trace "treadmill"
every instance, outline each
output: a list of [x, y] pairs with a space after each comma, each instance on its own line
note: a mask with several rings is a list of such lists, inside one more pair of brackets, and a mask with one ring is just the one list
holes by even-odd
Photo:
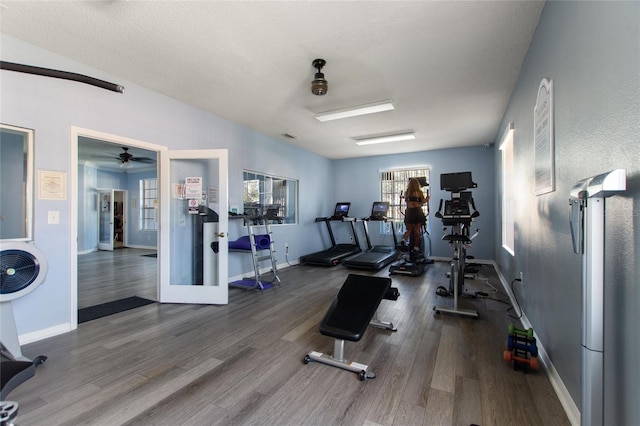
[[391, 221], [391, 227], [394, 244], [393, 246], [377, 245], [372, 245], [370, 239], [368, 228], [368, 222], [387, 222], [387, 217], [389, 206], [388, 202], [377, 201], [373, 203], [371, 215], [362, 219], [363, 227], [368, 249], [365, 251], [354, 255], [347, 258], [342, 261], [343, 265], [350, 268], [360, 269], [379, 270], [395, 260], [398, 256], [399, 252], [396, 248], [398, 244], [393, 223]]
[[[314, 222], [325, 222], [330, 238], [332, 246], [328, 249], [318, 252], [306, 255], [300, 258], [300, 263], [304, 264], [326, 266], [334, 266], [340, 263], [344, 259], [357, 253], [361, 252], [357, 235], [354, 224], [356, 219], [348, 216], [351, 202], [337, 202], [334, 213], [331, 217], [326, 217], [316, 218]], [[335, 238], [333, 232], [331, 223], [336, 221], [347, 222], [350, 224], [354, 240], [353, 244], [336, 244]]]

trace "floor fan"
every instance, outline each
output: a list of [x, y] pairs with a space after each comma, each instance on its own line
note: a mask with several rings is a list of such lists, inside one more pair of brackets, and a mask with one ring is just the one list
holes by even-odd
[[1, 357], [0, 420], [2, 424], [11, 424], [18, 412], [18, 404], [14, 402], [5, 400], [7, 395], [17, 386], [33, 376], [37, 366], [45, 362], [46, 357], [41, 355], [32, 360], [25, 357], [21, 350], [12, 305], [12, 301], [28, 294], [44, 282], [48, 268], [47, 262], [42, 252], [33, 244], [21, 241], [0, 240], [0, 353]]

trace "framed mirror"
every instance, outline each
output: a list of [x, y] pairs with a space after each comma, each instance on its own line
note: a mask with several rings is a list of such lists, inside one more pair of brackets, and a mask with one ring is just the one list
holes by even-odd
[[33, 198], [33, 154], [34, 130], [4, 124], [0, 124], [0, 180], [3, 184], [0, 188], [0, 239], [23, 240], [32, 240]]

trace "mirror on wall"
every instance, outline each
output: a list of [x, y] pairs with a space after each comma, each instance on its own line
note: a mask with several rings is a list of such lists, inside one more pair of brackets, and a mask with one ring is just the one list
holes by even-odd
[[273, 176], [261, 173], [245, 170], [243, 173], [244, 189], [243, 194], [243, 210], [245, 215], [254, 216], [262, 216], [269, 220], [275, 224], [293, 224], [297, 223], [297, 202], [298, 184], [297, 180]]
[[0, 239], [32, 240], [33, 171], [33, 152], [34, 130], [4, 124], [0, 124], [0, 180], [2, 184], [0, 188]]

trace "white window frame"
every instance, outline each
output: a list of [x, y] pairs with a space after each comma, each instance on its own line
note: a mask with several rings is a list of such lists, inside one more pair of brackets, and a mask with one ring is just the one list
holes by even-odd
[[[416, 166], [414, 167], [400, 168], [380, 170], [380, 180], [381, 196], [380, 201], [384, 201], [389, 202], [389, 217], [396, 225], [396, 230], [400, 232], [404, 232], [404, 217], [402, 209], [402, 204], [400, 200], [400, 193], [406, 189], [409, 178], [418, 177], [426, 177], [428, 183], [430, 183], [430, 172], [431, 170], [429, 166]], [[428, 203], [422, 207], [428, 219]], [[391, 230], [385, 229], [384, 233], [389, 234]]]
[[[144, 231], [157, 231], [158, 193], [159, 190], [157, 178], [148, 178], [146, 179], [140, 179], [139, 183], [140, 191], [140, 205], [139, 230]], [[151, 181], [155, 181], [155, 188], [150, 188], [146, 183]], [[155, 191], [154, 194], [149, 194], [150, 191]]]
[[[298, 180], [245, 169], [243, 172], [243, 213], [252, 215], [259, 214], [266, 214], [265, 208], [273, 204], [277, 204], [279, 209], [278, 216], [282, 217], [283, 221], [273, 224], [294, 225], [298, 223], [298, 192], [299, 184]], [[292, 190], [276, 190], [274, 185], [285, 185], [289, 188], [293, 186]]]
[[513, 190], [514, 170], [514, 132], [513, 123], [509, 123], [501, 141], [499, 148], [501, 152], [502, 162], [502, 225], [501, 229], [502, 239], [502, 246], [510, 255], [515, 256], [515, 234], [514, 211], [514, 194]]

